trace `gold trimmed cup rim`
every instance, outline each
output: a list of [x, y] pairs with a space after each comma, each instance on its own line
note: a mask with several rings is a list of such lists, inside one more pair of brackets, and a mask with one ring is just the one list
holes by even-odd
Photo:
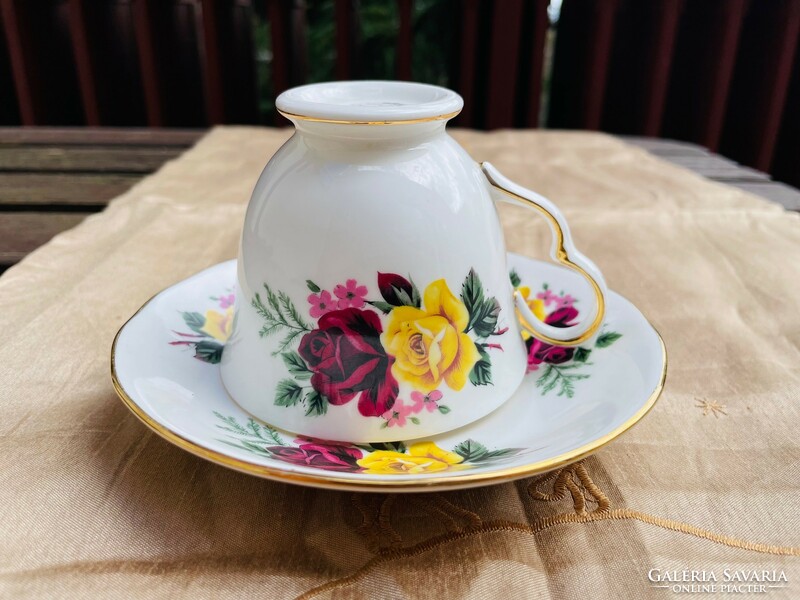
[[447, 120], [456, 116], [463, 108], [463, 99], [456, 92], [442, 87], [426, 84], [395, 81], [342, 81], [311, 84], [290, 89], [277, 96], [276, 107], [280, 113], [291, 120], [298, 120], [338, 124], [364, 124], [377, 125], [408, 124]]

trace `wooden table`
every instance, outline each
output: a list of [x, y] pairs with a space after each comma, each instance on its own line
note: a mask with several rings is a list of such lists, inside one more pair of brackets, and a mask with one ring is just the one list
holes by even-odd
[[[109, 200], [124, 192], [136, 182], [191, 146], [204, 134], [204, 130], [58, 128], [0, 128], [0, 273], [61, 231], [71, 228], [91, 213], [102, 210]], [[767, 174], [741, 166], [694, 144], [649, 138], [624, 137], [624, 141], [643, 148], [660, 157], [711, 179], [741, 188], [781, 204], [788, 209], [800, 211], [800, 191], [771, 179]]]

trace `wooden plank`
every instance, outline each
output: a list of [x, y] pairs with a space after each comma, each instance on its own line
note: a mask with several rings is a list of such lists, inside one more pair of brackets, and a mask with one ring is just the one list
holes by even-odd
[[352, 79], [354, 71], [353, 64], [354, 60], [355, 36], [356, 32], [353, 0], [335, 0], [336, 54], [335, 73], [338, 80]]
[[660, 134], [679, 19], [682, 13], [683, 0], [652, 0], [648, 2], [637, 2], [630, 0], [621, 4], [615, 23], [614, 38], [603, 109], [602, 127], [604, 131], [652, 136]]
[[687, 156], [706, 156], [710, 155], [708, 150], [694, 143], [675, 140], [635, 136], [619, 135], [618, 137], [627, 143], [644, 149], [658, 156], [676, 155]]
[[39, 73], [31, 43], [30, 28], [25, 12], [25, 6], [20, 4], [15, 0], [0, 0], [0, 9], [11, 61], [12, 70], [21, 118], [23, 125], [35, 125], [43, 123], [45, 119], [45, 111], [41, 83], [38, 77]]
[[786, 107], [780, 129], [780, 133], [772, 165], [772, 173], [775, 178], [800, 189], [800, 113], [797, 109], [800, 105], [800, 46], [796, 55]]
[[222, 74], [221, 41], [218, 27], [221, 20], [218, 13], [220, 7], [217, 0], [201, 0], [200, 8], [202, 25], [202, 33], [200, 47], [206, 97], [206, 111], [209, 124], [218, 124], [226, 122], [223, 82]]
[[[286, 33], [289, 22], [287, 0], [267, 0], [267, 7], [271, 38], [272, 61], [271, 62], [273, 95], [277, 96], [290, 87], [290, 68], [291, 54], [288, 37]], [[276, 111], [275, 120], [276, 124], [286, 122]]]
[[487, 110], [485, 124], [487, 130], [514, 126], [514, 104], [517, 94], [517, 78], [520, 54], [520, 37], [522, 29], [523, 0], [507, 0], [493, 5], [491, 40], [489, 59], [489, 76], [487, 90]]
[[673, 164], [687, 168], [696, 173], [713, 180], [720, 181], [770, 181], [769, 175], [748, 167], [744, 167], [733, 161], [717, 155], [697, 156], [673, 156], [666, 157]]
[[412, 23], [413, 19], [413, 0], [397, 0], [397, 4], [399, 19], [399, 26], [396, 50], [396, 76], [398, 80], [403, 80], [410, 81], [412, 78], [412, 55], [413, 33]]
[[[692, 140], [714, 151], [718, 148], [734, 70], [742, 27], [749, 0], [707, 0], [702, 2], [687, 2], [676, 46], [670, 81], [670, 87], [661, 135]], [[691, 97], [692, 102], [685, 101]]]
[[10, 58], [8, 51], [8, 45], [5, 36], [5, 30], [2, 7], [0, 7], [0, 123], [7, 125], [16, 125], [20, 123], [19, 109], [17, 103], [17, 97], [15, 89]]
[[475, 95], [479, 33], [479, 19], [480, 7], [479, 0], [463, 0], [462, 11], [460, 53], [457, 90], [464, 100], [464, 108], [454, 123], [462, 127], [476, 127]]
[[573, 0], [563, 3], [556, 39], [548, 121], [548, 126], [597, 130], [600, 126], [605, 94], [615, 21], [619, 0]]
[[789, 87], [791, 72], [800, 33], [800, 0], [784, 0], [777, 2], [753, 2], [743, 29], [739, 55], [748, 59], [737, 61], [721, 143], [722, 153], [764, 172], [770, 170]]
[[73, 227], [91, 213], [47, 213], [25, 212], [0, 212], [0, 264], [6, 267], [17, 262], [30, 252], [47, 242], [55, 235]]
[[307, 82], [308, 72], [307, 33], [306, 8], [306, 0], [293, 0], [290, 13], [291, 37], [291, 74], [290, 81], [293, 86], [301, 85]]
[[86, 172], [149, 173], [159, 168], [163, 163], [174, 158], [182, 153], [183, 148], [165, 147], [91, 146], [24, 146], [0, 145], [0, 172]]
[[524, 117], [524, 126], [531, 128], [539, 127], [544, 63], [545, 58], [544, 51], [547, 40], [547, 35], [549, 27], [549, 21], [547, 10], [550, 0], [533, 0], [532, 15], [532, 20], [530, 24], [531, 36], [531, 46], [529, 52], [529, 63], [527, 87], [527, 98]]
[[84, 0], [68, 0], [67, 9], [70, 35], [77, 72], [83, 108], [87, 124], [91, 126], [97, 126], [102, 125], [101, 112], [98, 95], [97, 80], [97, 71], [93, 53], [100, 50], [92, 43], [90, 29], [87, 23], [86, 6]]
[[670, 70], [678, 27], [678, 22], [683, 6], [683, 1], [671, 0], [663, 0], [654, 5], [655, 32], [649, 43], [647, 65], [644, 75], [645, 82], [644, 87], [642, 119], [639, 129], [644, 136], [657, 136], [660, 132], [667, 91]]
[[126, 191], [142, 177], [138, 175], [77, 174], [35, 173], [0, 173], [0, 205], [14, 206], [25, 205], [60, 206], [68, 205], [83, 206], [99, 206], [107, 204], [110, 200]]
[[0, 144], [33, 144], [56, 145], [141, 145], [148, 146], [153, 145], [187, 147], [192, 145], [207, 132], [203, 129], [168, 129], [102, 128], [0, 127]]
[[153, 8], [150, 3], [155, 0], [132, 0], [132, 11], [137, 50], [148, 125], [152, 127], [161, 127], [165, 125], [165, 114], [164, 97], [161, 74], [158, 59], [158, 52], [153, 24]]
[[771, 182], [726, 182], [726, 184], [760, 196], [772, 201], [780, 204], [789, 210], [800, 211], [800, 190], [789, 186], [779, 182], [769, 181]]

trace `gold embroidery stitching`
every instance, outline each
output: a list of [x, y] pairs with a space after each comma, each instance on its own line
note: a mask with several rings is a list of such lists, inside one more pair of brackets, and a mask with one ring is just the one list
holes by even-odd
[[725, 411], [726, 405], [720, 403], [715, 400], [696, 399], [695, 407], [702, 409], [703, 417], [712, 414], [718, 419], [720, 414], [727, 416], [728, 413]]
[[611, 509], [602, 511], [598, 510], [582, 514], [568, 513], [540, 519], [532, 525], [528, 525], [500, 520], [485, 523], [478, 527], [458, 532], [450, 532], [406, 548], [383, 551], [368, 561], [352, 574], [336, 580], [329, 581], [298, 596], [297, 600], [307, 600], [324, 592], [338, 589], [359, 581], [375, 567], [385, 562], [415, 556], [447, 543], [485, 533], [504, 531], [513, 531], [534, 535], [553, 526], [570, 523], [588, 523], [609, 520], [635, 520], [669, 530], [690, 535], [729, 547], [768, 554], [786, 556], [800, 556], [800, 547], [776, 546], [751, 542], [719, 534], [681, 522], [658, 517], [630, 509]]
[[[610, 509], [610, 500], [591, 479], [583, 463], [579, 462], [535, 480], [528, 487], [528, 493], [534, 500], [551, 502], [564, 499], [568, 490], [573, 502], [573, 506], [576, 514], [583, 515], [593, 512], [602, 512]], [[538, 489], [543, 483], [547, 483], [555, 478], [552, 492], [546, 492]], [[587, 512], [587, 503], [597, 506], [592, 510]]]
[[[355, 493], [351, 497], [351, 502], [361, 515], [361, 522], [355, 529], [364, 537], [368, 548], [374, 552], [379, 553], [388, 549], [401, 547], [404, 541], [392, 524], [392, 512], [398, 495], [368, 495]], [[459, 532], [482, 526], [482, 519], [477, 514], [454, 504], [439, 494], [408, 496], [405, 500], [405, 505], [414, 504], [418, 506], [433, 519], [442, 524], [450, 532]]]

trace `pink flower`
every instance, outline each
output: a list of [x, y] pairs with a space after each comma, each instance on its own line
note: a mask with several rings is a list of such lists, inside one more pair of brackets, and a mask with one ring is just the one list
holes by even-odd
[[390, 427], [396, 425], [401, 427], [407, 424], [406, 418], [411, 415], [413, 410], [411, 406], [405, 406], [399, 398], [395, 403], [392, 408], [383, 413], [382, 416], [387, 422], [387, 426]]
[[414, 413], [420, 413], [425, 407], [429, 412], [433, 412], [439, 408], [437, 403], [443, 396], [442, 392], [438, 390], [435, 390], [426, 395], [422, 394], [421, 392], [417, 391], [411, 393], [411, 398], [414, 402], [414, 404], [411, 408]]
[[364, 306], [367, 293], [367, 287], [357, 285], [356, 279], [348, 279], [345, 285], [337, 285], [334, 289], [334, 294], [339, 298], [338, 305], [338, 309], [353, 308], [360, 308]]
[[564, 296], [556, 298], [556, 309], [559, 309], [573, 306], [576, 300], [577, 299], [573, 297], [569, 294], [564, 295]]
[[548, 305], [559, 300], [559, 297], [555, 294], [549, 289], [546, 289], [545, 291], [537, 293], [536, 298], [543, 300], [545, 305]]
[[309, 312], [311, 317], [318, 318], [336, 308], [336, 304], [329, 291], [322, 291], [318, 294], [310, 294], [307, 299], [311, 306]]
[[221, 296], [218, 299], [220, 308], [226, 309], [234, 305], [235, 298], [235, 294], [227, 294], [229, 295]]

